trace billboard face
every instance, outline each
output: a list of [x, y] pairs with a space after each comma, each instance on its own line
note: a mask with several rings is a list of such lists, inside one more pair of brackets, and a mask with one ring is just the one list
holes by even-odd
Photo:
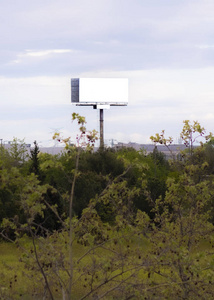
[[128, 79], [120, 78], [77, 78], [71, 80], [72, 98], [72, 103], [79, 103], [79, 105], [90, 104], [94, 105], [95, 104], [123, 105], [128, 105]]

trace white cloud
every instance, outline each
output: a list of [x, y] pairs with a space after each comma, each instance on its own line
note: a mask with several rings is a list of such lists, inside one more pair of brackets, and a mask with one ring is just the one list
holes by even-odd
[[70, 78], [66, 77], [55, 77], [39, 76], [41, 77], [14, 78], [0, 77], [0, 106], [6, 106], [10, 105], [11, 108], [15, 105], [23, 106], [24, 105], [32, 107], [38, 105], [42, 106], [47, 105], [61, 105], [69, 103], [70, 97]]
[[214, 49], [214, 45], [197, 45], [196, 47], [200, 49]]
[[38, 50], [30, 50], [28, 49], [21, 53], [18, 53], [17, 55], [17, 59], [13, 60], [12, 63], [19, 63], [23, 62], [26, 58], [43, 58], [48, 58], [54, 55], [64, 54], [69, 53], [73, 53], [77, 52], [71, 49], [56, 49]]
[[51, 49], [49, 50], [34, 51], [32, 50], [26, 50], [26, 53], [24, 54], [20, 54], [20, 56], [27, 56], [38, 57], [45, 56], [53, 54], [59, 54], [70, 53], [74, 51], [70, 49]]

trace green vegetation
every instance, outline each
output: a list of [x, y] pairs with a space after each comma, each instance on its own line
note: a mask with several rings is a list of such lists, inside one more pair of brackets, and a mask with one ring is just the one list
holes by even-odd
[[[163, 144], [170, 148], [173, 138], [165, 138], [164, 131], [151, 137], [154, 144], [154, 151], [150, 154], [132, 149], [123, 148], [116, 151], [109, 149], [93, 152], [93, 146], [96, 139], [96, 131], [87, 132], [85, 118], [73, 113], [72, 119], [79, 124], [79, 134], [77, 138], [77, 147], [69, 146], [69, 139], [62, 138], [58, 133], [53, 138], [65, 144], [65, 151], [60, 156], [40, 153], [36, 141], [30, 155], [27, 160], [23, 142], [15, 139], [11, 152], [2, 149], [0, 159], [0, 212], [1, 232], [0, 255], [0, 299], [7, 299], [174, 299], [214, 299], [214, 236], [213, 232], [214, 192], [214, 151], [212, 134], [205, 136], [205, 129], [197, 122], [185, 121], [181, 136], [188, 149], [177, 156], [171, 152], [171, 159], [167, 161], [163, 154], [157, 151], [156, 143]], [[200, 146], [194, 148], [194, 143], [200, 137]]]

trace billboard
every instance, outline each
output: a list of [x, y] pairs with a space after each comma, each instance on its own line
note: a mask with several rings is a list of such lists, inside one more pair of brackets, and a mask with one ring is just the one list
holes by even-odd
[[77, 105], [110, 105], [119, 106], [128, 104], [128, 79], [124, 78], [71, 78], [71, 102]]

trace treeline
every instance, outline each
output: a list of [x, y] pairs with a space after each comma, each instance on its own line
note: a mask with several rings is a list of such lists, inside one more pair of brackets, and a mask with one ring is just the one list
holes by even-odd
[[[167, 180], [171, 178], [176, 181], [188, 165], [194, 165], [199, 167], [196, 177], [198, 177], [198, 181], [206, 179], [214, 174], [214, 148], [211, 142], [198, 146], [190, 156], [188, 147], [183, 153], [176, 154], [172, 153], [171, 159], [167, 160], [164, 154], [158, 151], [155, 145], [152, 153], [147, 154], [143, 148], [139, 151], [132, 148], [123, 148], [118, 150], [110, 149], [99, 150], [95, 152], [81, 150], [80, 154], [78, 175], [75, 186], [73, 205], [73, 215], [80, 218], [83, 210], [88, 206], [90, 200], [101, 194], [106, 187], [118, 177], [122, 180], [125, 180], [129, 189], [137, 188], [138, 192], [133, 199], [131, 210], [136, 211], [138, 210], [145, 211], [151, 218], [154, 201], [160, 197], [164, 199], [167, 188]], [[46, 153], [40, 153], [38, 145], [34, 141], [34, 147], [28, 155], [24, 142], [14, 139], [10, 149], [1, 148], [0, 157], [0, 163], [1, 167], [0, 174], [0, 222], [5, 218], [11, 218], [16, 215], [19, 218], [25, 218], [25, 212], [20, 208], [23, 195], [28, 187], [31, 191], [31, 184], [34, 184], [47, 187], [47, 192], [44, 199], [50, 204], [58, 207], [59, 213], [68, 217], [68, 199], [72, 184], [77, 152], [77, 148], [71, 148], [58, 155], [54, 155]], [[56, 215], [47, 208], [44, 212], [44, 216], [39, 222], [45, 222], [45, 226], [50, 230], [59, 229], [58, 223], [56, 219]], [[110, 207], [100, 206], [100, 204], [97, 208], [99, 214], [103, 221], [110, 221], [113, 217]]]

